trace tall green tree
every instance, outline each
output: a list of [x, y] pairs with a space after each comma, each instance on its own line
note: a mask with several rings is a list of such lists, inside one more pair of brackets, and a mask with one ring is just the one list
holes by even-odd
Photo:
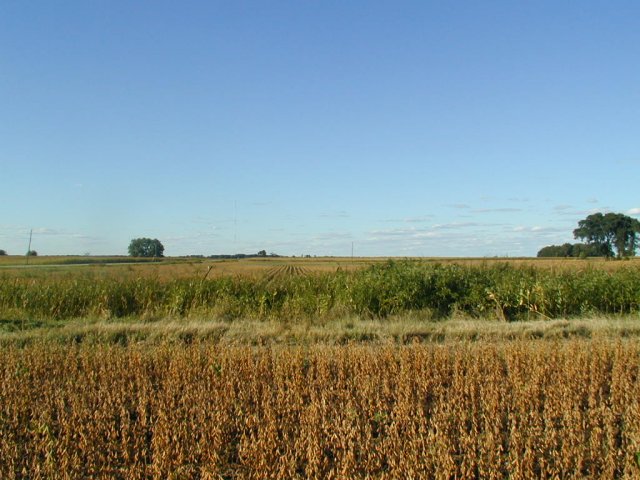
[[158, 239], [142, 238], [132, 239], [128, 249], [129, 255], [135, 257], [163, 257], [164, 247]]
[[596, 246], [601, 251], [604, 256], [611, 257], [616, 253], [618, 258], [630, 256], [634, 256], [638, 242], [638, 235], [640, 235], [640, 221], [620, 213], [595, 213], [580, 221], [577, 227], [573, 232], [575, 238], [581, 239], [588, 244]]

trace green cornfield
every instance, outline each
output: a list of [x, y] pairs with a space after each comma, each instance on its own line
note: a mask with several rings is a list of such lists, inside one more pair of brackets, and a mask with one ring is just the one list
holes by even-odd
[[630, 266], [608, 271], [596, 268], [555, 270], [498, 263], [480, 265], [437, 264], [414, 261], [390, 261], [354, 271], [317, 272], [274, 275], [259, 277], [227, 276], [208, 279], [198, 278], [175, 279], [92, 277], [88, 275], [49, 279], [43, 276], [32, 278], [0, 276], [0, 313], [58, 320], [85, 317], [117, 318], [133, 316], [185, 317], [194, 316], [224, 319], [336, 318], [351, 315], [369, 318], [378, 318], [418, 311], [427, 312], [432, 318], [446, 318], [458, 313], [473, 318], [497, 318], [505, 320], [564, 318], [598, 314], [611, 315], [626, 315], [638, 313], [640, 304], [640, 269]]

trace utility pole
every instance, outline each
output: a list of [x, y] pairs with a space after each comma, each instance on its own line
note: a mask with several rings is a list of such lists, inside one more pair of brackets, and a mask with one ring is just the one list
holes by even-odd
[[33, 230], [31, 228], [30, 233], [29, 241], [28, 248], [28, 249], [26, 257], [26, 264], [28, 265], [31, 252], [32, 234]]

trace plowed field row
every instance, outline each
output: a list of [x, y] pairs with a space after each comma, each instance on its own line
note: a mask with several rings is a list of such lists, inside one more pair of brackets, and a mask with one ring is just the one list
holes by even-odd
[[299, 276], [303, 276], [309, 273], [307, 268], [296, 265], [282, 265], [269, 269], [266, 274], [264, 278], [268, 281], [274, 280], [280, 278], [292, 277]]

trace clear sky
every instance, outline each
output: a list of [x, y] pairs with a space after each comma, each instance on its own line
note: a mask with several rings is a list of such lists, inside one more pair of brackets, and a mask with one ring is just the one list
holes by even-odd
[[270, 252], [286, 255], [350, 255], [353, 243], [356, 255], [439, 256], [533, 256], [541, 246], [570, 241], [578, 220], [595, 211], [616, 211], [640, 217], [640, 1], [444, 1], [230, 1], [4, 1], [0, 2], [0, 246], [11, 254], [25, 254], [31, 227], [34, 248], [40, 254], [125, 254], [132, 237], [160, 238], [167, 255]]

